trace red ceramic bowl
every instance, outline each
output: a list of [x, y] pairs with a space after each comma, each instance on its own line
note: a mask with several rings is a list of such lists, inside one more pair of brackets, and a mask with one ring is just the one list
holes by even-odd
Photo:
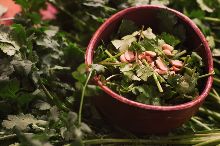
[[[97, 108], [106, 119], [112, 123], [117, 125], [125, 129], [138, 133], [146, 133], [150, 134], [155, 133], [166, 133], [173, 129], [178, 127], [188, 120], [196, 113], [198, 109], [204, 101], [212, 85], [213, 77], [209, 76], [202, 81], [201, 94], [192, 101], [183, 104], [172, 106], [158, 106], [148, 105], [136, 102], [128, 99], [116, 93], [106, 86], [100, 81], [96, 80], [97, 85], [106, 93], [105, 95], [93, 98], [94, 103]], [[112, 33], [117, 31], [121, 21], [124, 18], [132, 20], [138, 25], [145, 25], [145, 28], [150, 27], [154, 30], [157, 30], [160, 23], [156, 18], [156, 14], [161, 10], [168, 11], [173, 14], [177, 17], [179, 23], [183, 24], [186, 30], [186, 35], [187, 37], [184, 43], [189, 49], [193, 49], [197, 48], [202, 44], [196, 51], [201, 55], [205, 64], [205, 69], [206, 73], [213, 71], [213, 62], [211, 52], [207, 42], [204, 36], [199, 29], [188, 17], [177, 11], [166, 7], [162, 7], [150, 5], [146, 5], [148, 6], [133, 7], [125, 9], [117, 13], [112, 16], [102, 24], [100, 28], [96, 31], [89, 44], [86, 52], [85, 61], [88, 66], [93, 63], [93, 57], [94, 51], [101, 42], [102, 40], [109, 41], [109, 38]]]

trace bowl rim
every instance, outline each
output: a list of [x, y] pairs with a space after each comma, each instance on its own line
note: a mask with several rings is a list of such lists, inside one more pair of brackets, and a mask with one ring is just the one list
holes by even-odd
[[[107, 27], [109, 25], [114, 21], [122, 17], [127, 13], [138, 10], [139, 9], [150, 9], [159, 10], [163, 9], [168, 11], [174, 14], [178, 17], [193, 29], [200, 39], [203, 45], [207, 55], [208, 61], [207, 60], [208, 68], [208, 72], [212, 72], [213, 70], [213, 61], [211, 51], [209, 47], [208, 43], [205, 37], [200, 30], [192, 20], [180, 12], [176, 10], [164, 6], [150, 5], [146, 5], [142, 6], [138, 6], [127, 8], [116, 13], [106, 20], [97, 30], [90, 41], [86, 51], [85, 59], [85, 63], [87, 67], [92, 64], [93, 60], [93, 53], [95, 48], [94, 47], [95, 43], [99, 40], [99, 37], [102, 33]], [[97, 78], [94, 79], [97, 85], [106, 93], [115, 99], [125, 104], [135, 107], [143, 109], [151, 110], [164, 111], [170, 111], [187, 109], [202, 103], [208, 94], [212, 86], [213, 79], [212, 75], [208, 77], [207, 82], [204, 89], [201, 94], [194, 99], [194, 100], [181, 104], [170, 106], [163, 106], [149, 105], [130, 100], [116, 93], [106, 86]]]

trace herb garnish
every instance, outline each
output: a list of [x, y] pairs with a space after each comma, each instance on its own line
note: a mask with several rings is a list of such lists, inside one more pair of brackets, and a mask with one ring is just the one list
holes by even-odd
[[[95, 63], [103, 65], [106, 67], [105, 72], [99, 75], [103, 76], [102, 79], [106, 79], [105, 84], [121, 95], [136, 101], [147, 104], [158, 105], [173, 105], [183, 103], [192, 100], [199, 95], [197, 84], [199, 77], [203, 72], [202, 68], [203, 66], [202, 58], [195, 52], [188, 52], [182, 44], [184, 43], [178, 38], [171, 34], [166, 32], [156, 35], [150, 27], [145, 29], [143, 25], [140, 30], [131, 20], [123, 20], [114, 39], [109, 44], [100, 45], [94, 55], [101, 61]], [[99, 56], [99, 54], [107, 54], [103, 55]]]

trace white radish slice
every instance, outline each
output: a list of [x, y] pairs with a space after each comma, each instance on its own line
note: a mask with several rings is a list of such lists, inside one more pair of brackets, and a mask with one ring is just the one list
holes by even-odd
[[163, 50], [166, 50], [173, 51], [174, 49], [171, 45], [167, 44], [163, 44], [162, 47]]
[[124, 54], [125, 58], [128, 62], [131, 62], [135, 60], [135, 57], [134, 52], [130, 51], [126, 51]]
[[168, 71], [168, 67], [164, 64], [160, 58], [158, 57], [156, 61], [155, 61], [158, 68], [164, 71]]
[[172, 60], [170, 61], [173, 66], [178, 67], [182, 67], [183, 66], [183, 62], [179, 60]]

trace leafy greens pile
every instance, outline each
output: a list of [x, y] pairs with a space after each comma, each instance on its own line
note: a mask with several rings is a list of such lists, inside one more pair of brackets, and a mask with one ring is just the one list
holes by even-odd
[[[159, 35], [155, 35], [150, 27], [145, 30], [143, 25], [140, 31], [133, 21], [123, 19], [118, 31], [110, 44], [100, 45], [95, 53], [95, 63], [101, 65], [105, 68], [104, 72], [98, 75], [102, 80], [102, 82], [121, 95], [145, 104], [160, 105], [171, 105], [183, 103], [191, 100], [200, 94], [199, 93], [197, 87], [197, 80], [202, 76], [198, 76], [203, 72], [202, 69], [203, 64], [202, 59], [197, 53], [184, 50], [183, 42], [171, 34], [163, 32]], [[171, 14], [165, 14], [172, 18], [172, 22], [176, 22], [176, 17]], [[126, 35], [120, 38], [121, 34]], [[181, 37], [185, 39], [185, 36]]]
[[[220, 53], [219, 49], [220, 41], [220, 30], [219, 26], [220, 20], [220, 6], [218, 0], [181, 0], [177, 1], [171, 0], [108, 0], [22, 0], [15, 0], [16, 3], [21, 5], [23, 12], [15, 17], [13, 25], [8, 27], [4, 26], [0, 26], [0, 120], [1, 124], [0, 129], [0, 142], [2, 146], [59, 146], [63, 145], [67, 146], [88, 145], [155, 145], [216, 145], [220, 143], [219, 139], [220, 135], [219, 127], [220, 117], [220, 95], [220, 72], [219, 68], [220, 64]], [[112, 14], [122, 9], [133, 6], [149, 4], [166, 5], [182, 12], [193, 20], [200, 28], [206, 36], [213, 53], [215, 68], [214, 85], [207, 99], [196, 115], [188, 122], [180, 128], [173, 131], [167, 136], [142, 136], [133, 134], [108, 124], [103, 120], [90, 102], [90, 97], [97, 93], [99, 90], [96, 86], [88, 84], [89, 75], [85, 75], [84, 52], [89, 40], [96, 29]], [[45, 6], [46, 1], [52, 3], [59, 11], [56, 20], [50, 21], [42, 21], [38, 11]]]

